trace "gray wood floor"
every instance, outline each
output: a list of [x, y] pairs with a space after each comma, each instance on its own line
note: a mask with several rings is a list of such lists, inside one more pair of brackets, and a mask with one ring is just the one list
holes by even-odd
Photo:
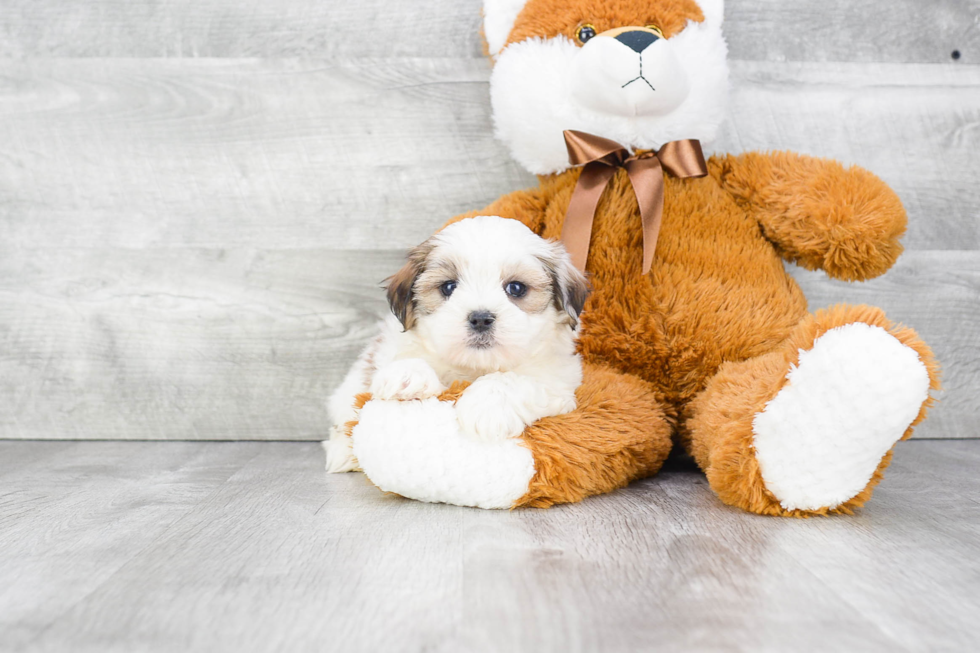
[[658, 476], [612, 494], [545, 511], [494, 512], [419, 503], [380, 493], [359, 474], [327, 475], [321, 471], [321, 452], [313, 443], [117, 442], [0, 442], [0, 651], [563, 651], [977, 651], [980, 640], [980, 441], [912, 441], [900, 444], [892, 467], [871, 504], [853, 517], [793, 520], [752, 516], [719, 504], [696, 471], [676, 465]]

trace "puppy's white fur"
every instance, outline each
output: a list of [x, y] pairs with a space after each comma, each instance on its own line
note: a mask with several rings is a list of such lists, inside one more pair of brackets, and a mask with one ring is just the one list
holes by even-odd
[[[543, 417], [566, 413], [576, 408], [575, 391], [582, 381], [581, 361], [575, 350], [578, 316], [588, 291], [584, 277], [575, 269], [561, 245], [538, 237], [519, 221], [483, 215], [452, 224], [409, 253], [409, 264], [390, 280], [388, 291], [392, 312], [381, 324], [381, 335], [366, 349], [328, 402], [333, 425], [330, 441], [324, 442], [328, 472], [342, 472], [357, 469], [344, 424], [357, 418], [353, 405], [356, 394], [370, 392], [375, 400], [414, 400], [438, 395], [456, 380], [473, 382], [454, 405], [462, 434], [478, 439], [493, 440], [519, 436], [527, 425]], [[469, 322], [473, 312], [489, 312], [494, 318], [489, 332], [477, 333]], [[518, 282], [528, 289], [522, 297], [510, 296], [506, 290], [510, 282]], [[443, 283], [455, 281], [456, 287], [448, 297], [442, 292]]]

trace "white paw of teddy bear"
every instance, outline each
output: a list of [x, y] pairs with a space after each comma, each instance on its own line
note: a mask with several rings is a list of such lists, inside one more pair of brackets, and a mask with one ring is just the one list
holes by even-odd
[[466, 435], [480, 441], [497, 441], [520, 436], [526, 427], [526, 423], [517, 410], [517, 400], [500, 374], [490, 374], [476, 380], [463, 393], [455, 405], [457, 417], [461, 430]]
[[753, 418], [754, 446], [764, 482], [785, 509], [815, 510], [824, 507], [836, 507], [858, 494], [870, 481], [881, 460], [906, 431], [928, 397], [930, 382], [928, 371], [916, 352], [880, 327], [858, 322], [830, 330], [817, 339], [811, 349], [800, 353], [799, 362], [788, 373], [786, 386]]
[[491, 509], [509, 509], [526, 493], [535, 470], [532, 452], [517, 439], [507, 439], [494, 442], [477, 441], [461, 432], [453, 403], [431, 398], [423, 401], [369, 401], [361, 410], [358, 424], [353, 431], [353, 453], [368, 478], [382, 490], [420, 501], [445, 503]]
[[431, 366], [422, 359], [413, 358], [395, 361], [379, 369], [374, 375], [369, 389], [374, 399], [387, 400], [406, 400], [423, 399], [439, 395], [446, 389]]

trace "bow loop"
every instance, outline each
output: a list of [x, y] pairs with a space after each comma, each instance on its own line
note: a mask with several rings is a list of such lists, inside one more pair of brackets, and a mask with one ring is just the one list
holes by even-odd
[[579, 165], [598, 162], [617, 167], [622, 166], [630, 156], [630, 152], [620, 144], [612, 140], [573, 130], [567, 130], [563, 132], [570, 163], [574, 165]]
[[669, 141], [655, 154], [660, 161], [665, 171], [678, 178], [702, 177], [707, 175], [706, 165], [700, 142], [696, 140]]
[[564, 135], [570, 163], [574, 165], [584, 165], [567, 210], [561, 238], [577, 268], [585, 270], [595, 211], [602, 193], [618, 168], [623, 167], [627, 171], [637, 199], [643, 226], [643, 274], [648, 273], [652, 265], [662, 218], [664, 195], [663, 174], [668, 173], [679, 178], [703, 177], [707, 175], [707, 169], [699, 141], [689, 139], [666, 143], [660, 150], [631, 155], [628, 149], [612, 140], [582, 132], [566, 130]]

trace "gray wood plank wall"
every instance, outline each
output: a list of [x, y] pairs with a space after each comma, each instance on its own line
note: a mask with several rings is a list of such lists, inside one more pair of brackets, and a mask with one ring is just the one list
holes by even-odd
[[[402, 253], [453, 214], [484, 205], [502, 193], [534, 183], [492, 138], [487, 94], [488, 64], [480, 55], [479, 0], [441, 0], [420, 6], [391, 0], [243, 2], [5, 0], [0, 8], [0, 438], [317, 439], [326, 432], [323, 402], [386, 308], [376, 284], [397, 267]], [[918, 435], [951, 438], [976, 437], [980, 410], [980, 248], [980, 0], [870, 2], [729, 0], [726, 17], [733, 72], [732, 116], [713, 150], [792, 149], [869, 167], [897, 189], [911, 215], [905, 255], [890, 274], [867, 284], [844, 284], [792, 268], [816, 308], [841, 301], [876, 303], [923, 334], [946, 366], [944, 400]]]

